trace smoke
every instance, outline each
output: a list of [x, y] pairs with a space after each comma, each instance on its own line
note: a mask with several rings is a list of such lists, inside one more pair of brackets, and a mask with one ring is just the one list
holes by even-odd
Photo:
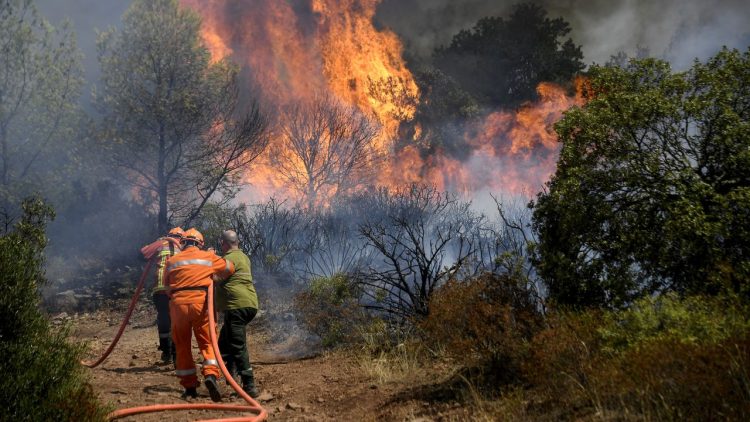
[[[750, 43], [750, 8], [745, 0], [719, 0], [711, 2], [700, 0], [627, 0], [616, 2], [605, 0], [539, 0], [552, 17], [560, 16], [571, 23], [572, 31], [570, 35], [576, 43], [582, 45], [585, 62], [603, 63], [620, 50], [633, 55], [638, 47], [647, 48], [651, 55], [667, 59], [678, 69], [685, 69], [696, 58], [703, 60], [717, 52], [722, 47], [745, 49]], [[506, 16], [513, 5], [522, 0], [383, 0], [377, 9], [376, 24], [391, 28], [402, 38], [409, 58], [420, 60], [428, 58], [436, 47], [450, 43], [452, 36], [462, 29], [471, 28], [479, 18], [486, 16]], [[56, 26], [64, 19], [70, 19], [78, 36], [78, 43], [84, 55], [84, 66], [88, 81], [97, 81], [99, 73], [96, 51], [96, 31], [119, 25], [120, 18], [131, 2], [120, 0], [35, 0], [41, 14]], [[295, 1], [293, 7], [298, 16], [300, 26], [310, 25], [314, 18], [307, 2]], [[233, 2], [227, 2], [227, 8], [235, 7]]]
[[[621, 51], [633, 57], [645, 50], [648, 55], [668, 60], [676, 70], [688, 69], [695, 59], [705, 60], [723, 47], [744, 49], [750, 44], [750, 9], [741, 0], [722, 0], [710, 3], [697, 0], [662, 0], [658, 1], [632, 0], [617, 2], [602, 0], [537, 0], [551, 18], [561, 17], [570, 23], [572, 40], [583, 48], [584, 63], [603, 63]], [[469, 192], [472, 198], [482, 189], [517, 193], [526, 190], [532, 195], [553, 172], [557, 154], [557, 144], [555, 138], [543, 143], [545, 132], [560, 115], [554, 111], [569, 107], [565, 104], [546, 112], [544, 103], [538, 103], [517, 113], [515, 124], [508, 129], [505, 118], [491, 120], [492, 114], [482, 117], [478, 129], [468, 134], [469, 145], [461, 138], [444, 139], [443, 144], [453, 146], [446, 153], [462, 161], [459, 171], [441, 171], [466, 175], [446, 188]], [[395, 31], [404, 45], [406, 58], [412, 66], [421, 62], [429, 62], [435, 48], [450, 44], [452, 37], [461, 30], [472, 28], [480, 18], [491, 16], [508, 16], [514, 6], [524, 0], [383, 0], [378, 7], [375, 19], [377, 26]], [[459, 157], [450, 151], [464, 151], [454, 146], [470, 146], [473, 153]], [[460, 184], [466, 180], [474, 184], [467, 189]], [[513, 136], [520, 128], [530, 129], [518, 136]], [[443, 164], [441, 170], [456, 167]], [[518, 118], [528, 111], [530, 116]]]
[[121, 17], [129, 5], [130, 1], [114, 0], [36, 0], [35, 3], [42, 17], [48, 20], [54, 27], [59, 27], [62, 22], [66, 20], [70, 21], [77, 36], [78, 46], [83, 55], [83, 65], [87, 80], [93, 82], [99, 79], [99, 68], [96, 45], [97, 31], [104, 31], [111, 27], [118, 27], [121, 22]]
[[[586, 63], [604, 63], [613, 55], [620, 51], [633, 55], [639, 47], [649, 49], [650, 55], [668, 60], [677, 69], [687, 68], [695, 58], [703, 60], [714, 54], [722, 47], [745, 49], [750, 43], [750, 10], [745, 0], [721, 0], [710, 2], [699, 0], [630, 0], [615, 2], [604, 0], [541, 0], [537, 2], [547, 10], [552, 18], [561, 16], [571, 24], [573, 41], [582, 46]], [[376, 17], [379, 24], [391, 28], [401, 37], [411, 58], [419, 60], [427, 59], [436, 47], [449, 44], [452, 36], [462, 29], [470, 28], [483, 16], [506, 16], [513, 5], [521, 1], [512, 0], [384, 0], [379, 7]]]
[[[336, 11], [323, 12], [310, 0], [266, 1], [223, 1], [183, 0], [182, 5], [190, 5], [200, 12], [206, 25], [214, 24], [218, 33], [232, 50], [234, 59], [244, 67], [249, 79], [264, 81], [266, 95], [283, 95], [298, 100], [306, 91], [318, 91], [327, 78], [336, 77], [336, 81], [329, 81], [332, 89], [359, 106], [372, 107], [371, 98], [366, 98], [366, 81], [371, 74], [354, 75], [354, 71], [374, 62], [377, 56], [359, 44], [353, 48], [340, 42], [344, 37], [333, 36], [333, 29], [356, 29]], [[687, 68], [695, 58], [705, 59], [724, 46], [745, 49], [750, 42], [750, 10], [743, 0], [720, 0], [714, 3], [695, 0], [625, 0], [618, 2], [602, 0], [538, 0], [552, 18], [560, 16], [571, 23], [573, 40], [583, 48], [585, 61], [602, 63], [618, 52], [635, 53], [638, 48], [647, 48], [651, 55], [667, 59], [678, 69]], [[417, 178], [446, 188], [457, 185], [459, 190], [473, 191], [496, 184], [508, 188], [510, 179], [523, 178], [530, 174], [547, 176], [537, 165], [550, 164], [546, 168], [553, 168], [554, 149], [534, 149], [534, 145], [515, 148], [526, 154], [509, 156], [502, 141], [507, 131], [499, 130], [483, 130], [479, 133], [495, 133], [495, 138], [482, 143], [467, 143], [466, 138], [446, 140], [462, 147], [471, 147], [474, 153], [456, 157], [423, 157], [402, 155], [398, 161], [405, 164], [392, 177], [400, 180], [416, 168], [427, 169]], [[405, 47], [404, 54], [412, 61], [427, 60], [436, 47], [447, 44], [458, 31], [471, 27], [483, 16], [507, 16], [514, 4], [523, 0], [381, 0], [375, 11], [375, 25], [394, 31]], [[96, 30], [119, 25], [121, 16], [131, 2], [122, 0], [35, 0], [41, 14], [56, 25], [65, 18], [71, 20], [78, 37], [89, 87], [100, 78], [96, 50]], [[383, 75], [401, 74], [400, 49], [389, 49], [381, 61], [385, 64], [399, 63]], [[548, 126], [556, 113], [543, 113], [541, 119], [530, 119], [530, 128]], [[372, 7], [373, 1], [339, 2], [350, 9]], [[443, 180], [447, 164], [460, 170], [452, 180]], [[314, 41], [318, 37], [334, 47], [321, 52]], [[338, 57], [343, 50], [360, 53], [359, 62], [350, 56]], [[492, 174], [482, 179], [475, 175], [488, 173], [487, 168], [496, 169], [501, 175]], [[477, 179], [489, 181], [464, 188]], [[212, 22], [211, 9], [219, 10], [212, 16], [222, 18]], [[523, 138], [537, 140], [540, 134]], [[383, 44], [378, 37], [377, 48]], [[383, 108], [382, 115], [390, 111]]]
[[[696, 0], [664, 0], [653, 2], [645, 0], [632, 0], [616, 3], [596, 0], [592, 2], [593, 7], [578, 7], [588, 2], [574, 1], [568, 10], [573, 12], [570, 18], [578, 42], [582, 44], [587, 61], [603, 62], [613, 53], [619, 51], [632, 52], [638, 46], [649, 49], [650, 55], [668, 60], [677, 69], [684, 69], [690, 66], [695, 58], [703, 60], [714, 54], [725, 45], [731, 48], [746, 49], [750, 40], [750, 9], [744, 0], [722, 0], [711, 2]], [[563, 10], [556, 10], [564, 16]]]

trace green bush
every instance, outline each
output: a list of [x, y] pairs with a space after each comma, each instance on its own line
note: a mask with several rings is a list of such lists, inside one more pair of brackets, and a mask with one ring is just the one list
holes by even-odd
[[658, 339], [668, 339], [690, 344], [715, 344], [734, 336], [741, 336], [750, 329], [750, 316], [744, 306], [737, 300], [727, 296], [715, 297], [692, 296], [683, 299], [674, 294], [667, 294], [663, 296], [644, 298], [637, 301], [625, 311], [608, 313], [603, 326], [598, 331], [604, 343], [604, 351], [615, 352], [625, 350]]
[[0, 238], [0, 357], [0, 392], [0, 404], [4, 418], [20, 421], [81, 421], [104, 420], [108, 409], [100, 405], [87, 380], [86, 372], [79, 362], [84, 347], [67, 343], [67, 330], [53, 331], [39, 309], [39, 286], [44, 283], [42, 266], [43, 262], [42, 252], [46, 242], [44, 231], [46, 221], [53, 217], [53, 211], [40, 200], [32, 199], [23, 203], [24, 216], [14, 229]]
[[295, 306], [299, 313], [303, 323], [310, 331], [319, 336], [324, 347], [328, 348], [361, 342], [361, 329], [366, 323], [368, 319], [366, 313], [359, 303], [361, 292], [358, 286], [354, 283], [344, 274], [337, 274], [331, 277], [319, 277], [311, 280], [308, 289], [298, 294], [295, 299]]
[[532, 227], [538, 236], [533, 258], [538, 276], [545, 282], [550, 298], [560, 304], [581, 307], [623, 308], [635, 299], [660, 291], [715, 295], [727, 290], [750, 297], [750, 182], [750, 107], [746, 107], [750, 92], [750, 49], [742, 51], [723, 49], [703, 63], [696, 61], [690, 69], [675, 73], [667, 62], [651, 58], [633, 60], [624, 66], [591, 66], [587, 74], [584, 106], [569, 109], [554, 126], [561, 145], [555, 174], [535, 201]]

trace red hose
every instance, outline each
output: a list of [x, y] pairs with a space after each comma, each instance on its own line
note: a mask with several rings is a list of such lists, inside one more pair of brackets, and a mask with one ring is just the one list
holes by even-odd
[[[136, 407], [117, 410], [108, 415], [108, 419], [111, 420], [138, 414], [172, 410], [208, 410], [241, 411], [256, 413], [255, 415], [236, 418], [204, 420], [199, 422], [255, 422], [267, 420], [268, 414], [266, 410], [240, 387], [229, 373], [219, 352], [218, 342], [215, 327], [213, 299], [213, 284], [208, 289], [208, 309], [211, 341], [220, 369], [232, 387], [249, 405], [213, 404], [176, 404], [166, 405], [162, 404]], [[82, 362], [85, 366], [93, 368], [105, 360], [118, 342], [131, 315], [138, 297], [142, 289], [146, 274], [150, 268], [152, 261], [149, 261], [142, 275], [126, 315], [114, 340], [102, 357], [94, 363]]]
[[147, 262], [147, 264], [143, 271], [134, 294], [132, 298], [125, 316], [116, 335], [106, 351], [104, 353], [97, 361], [93, 362], [85, 361], [81, 360], [81, 364], [90, 368], [94, 368], [103, 362], [109, 355], [117, 344], [127, 325], [143, 288], [145, 281], [147, 275], [153, 262], [153, 258]]

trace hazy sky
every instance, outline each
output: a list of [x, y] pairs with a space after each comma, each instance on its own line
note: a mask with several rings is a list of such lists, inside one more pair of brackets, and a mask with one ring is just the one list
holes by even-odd
[[[537, 0], [549, 13], [550, 17], [562, 17], [570, 23], [572, 28], [571, 36], [577, 44], [582, 44], [585, 63], [603, 63], [618, 51], [633, 54], [638, 46], [649, 48], [651, 55], [669, 60], [677, 68], [687, 68], [696, 57], [704, 59], [712, 55], [724, 45], [733, 48], [746, 49], [750, 43], [750, 0]], [[505, 16], [517, 0], [383, 0], [379, 8], [378, 20], [401, 35], [410, 50], [419, 55], [428, 55], [436, 46], [449, 43], [452, 36], [461, 29], [472, 27], [481, 16]]]
[[119, 25], [120, 18], [131, 2], [127, 0], [35, 0], [35, 3], [43, 16], [56, 26], [64, 19], [68, 19], [72, 21], [77, 36], [78, 44], [84, 55], [84, 68], [89, 79], [97, 78], [98, 73], [98, 64], [96, 54], [96, 30], [104, 31], [111, 26]]
[[[633, 53], [638, 46], [649, 48], [651, 55], [669, 60], [678, 69], [689, 67], [695, 57], [706, 59], [724, 45], [745, 50], [750, 44], [750, 2], [743, 0], [540, 0], [552, 17], [562, 16], [571, 23], [573, 30], [571, 34], [575, 42], [582, 45], [585, 63], [603, 62], [618, 51]], [[471, 27], [481, 17], [491, 15], [505, 15], [516, 0], [383, 0], [378, 10], [377, 22], [391, 28], [401, 36], [410, 52], [417, 56], [428, 56], [435, 47], [449, 42], [452, 35], [461, 29]], [[36, 3], [44, 16], [54, 23], [66, 18], [71, 19], [78, 35], [79, 44], [85, 56], [84, 65], [90, 78], [96, 78], [98, 65], [96, 59], [95, 28], [101, 30], [119, 23], [120, 17], [130, 3], [126, 0], [37, 0]], [[227, 0], [232, 1], [284, 1], [280, 0]], [[306, 0], [285, 0], [297, 2]]]

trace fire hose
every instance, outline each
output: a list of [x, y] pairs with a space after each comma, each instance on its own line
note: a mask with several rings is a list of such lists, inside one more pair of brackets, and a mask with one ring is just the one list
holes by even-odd
[[[138, 414], [175, 410], [204, 410], [237, 411], [256, 413], [254, 415], [235, 418], [204, 420], [198, 422], [255, 422], [267, 420], [268, 412], [255, 400], [244, 391], [229, 373], [219, 352], [218, 341], [215, 329], [215, 324], [213, 300], [213, 283], [208, 287], [207, 294], [210, 338], [220, 369], [235, 392], [246, 401], [248, 405], [217, 404], [201, 403], [177, 404], [161, 404], [120, 409], [110, 413], [107, 418], [111, 420]], [[142, 290], [145, 279], [152, 263], [150, 259], [144, 270], [123, 321], [117, 334], [104, 354], [95, 362], [81, 362], [82, 364], [91, 368], [95, 367], [105, 360], [119, 340], [131, 316], [138, 298]]]
[[109, 346], [99, 359], [93, 362], [87, 361], [81, 361], [81, 364], [90, 368], [94, 368], [103, 362], [110, 354], [118, 342], [124, 331], [128, 323], [136, 304], [145, 283], [145, 279], [154, 260], [150, 259], [147, 263], [144, 269], [137, 285], [136, 290], [132, 298], [125, 316], [121, 324], [117, 333]]

